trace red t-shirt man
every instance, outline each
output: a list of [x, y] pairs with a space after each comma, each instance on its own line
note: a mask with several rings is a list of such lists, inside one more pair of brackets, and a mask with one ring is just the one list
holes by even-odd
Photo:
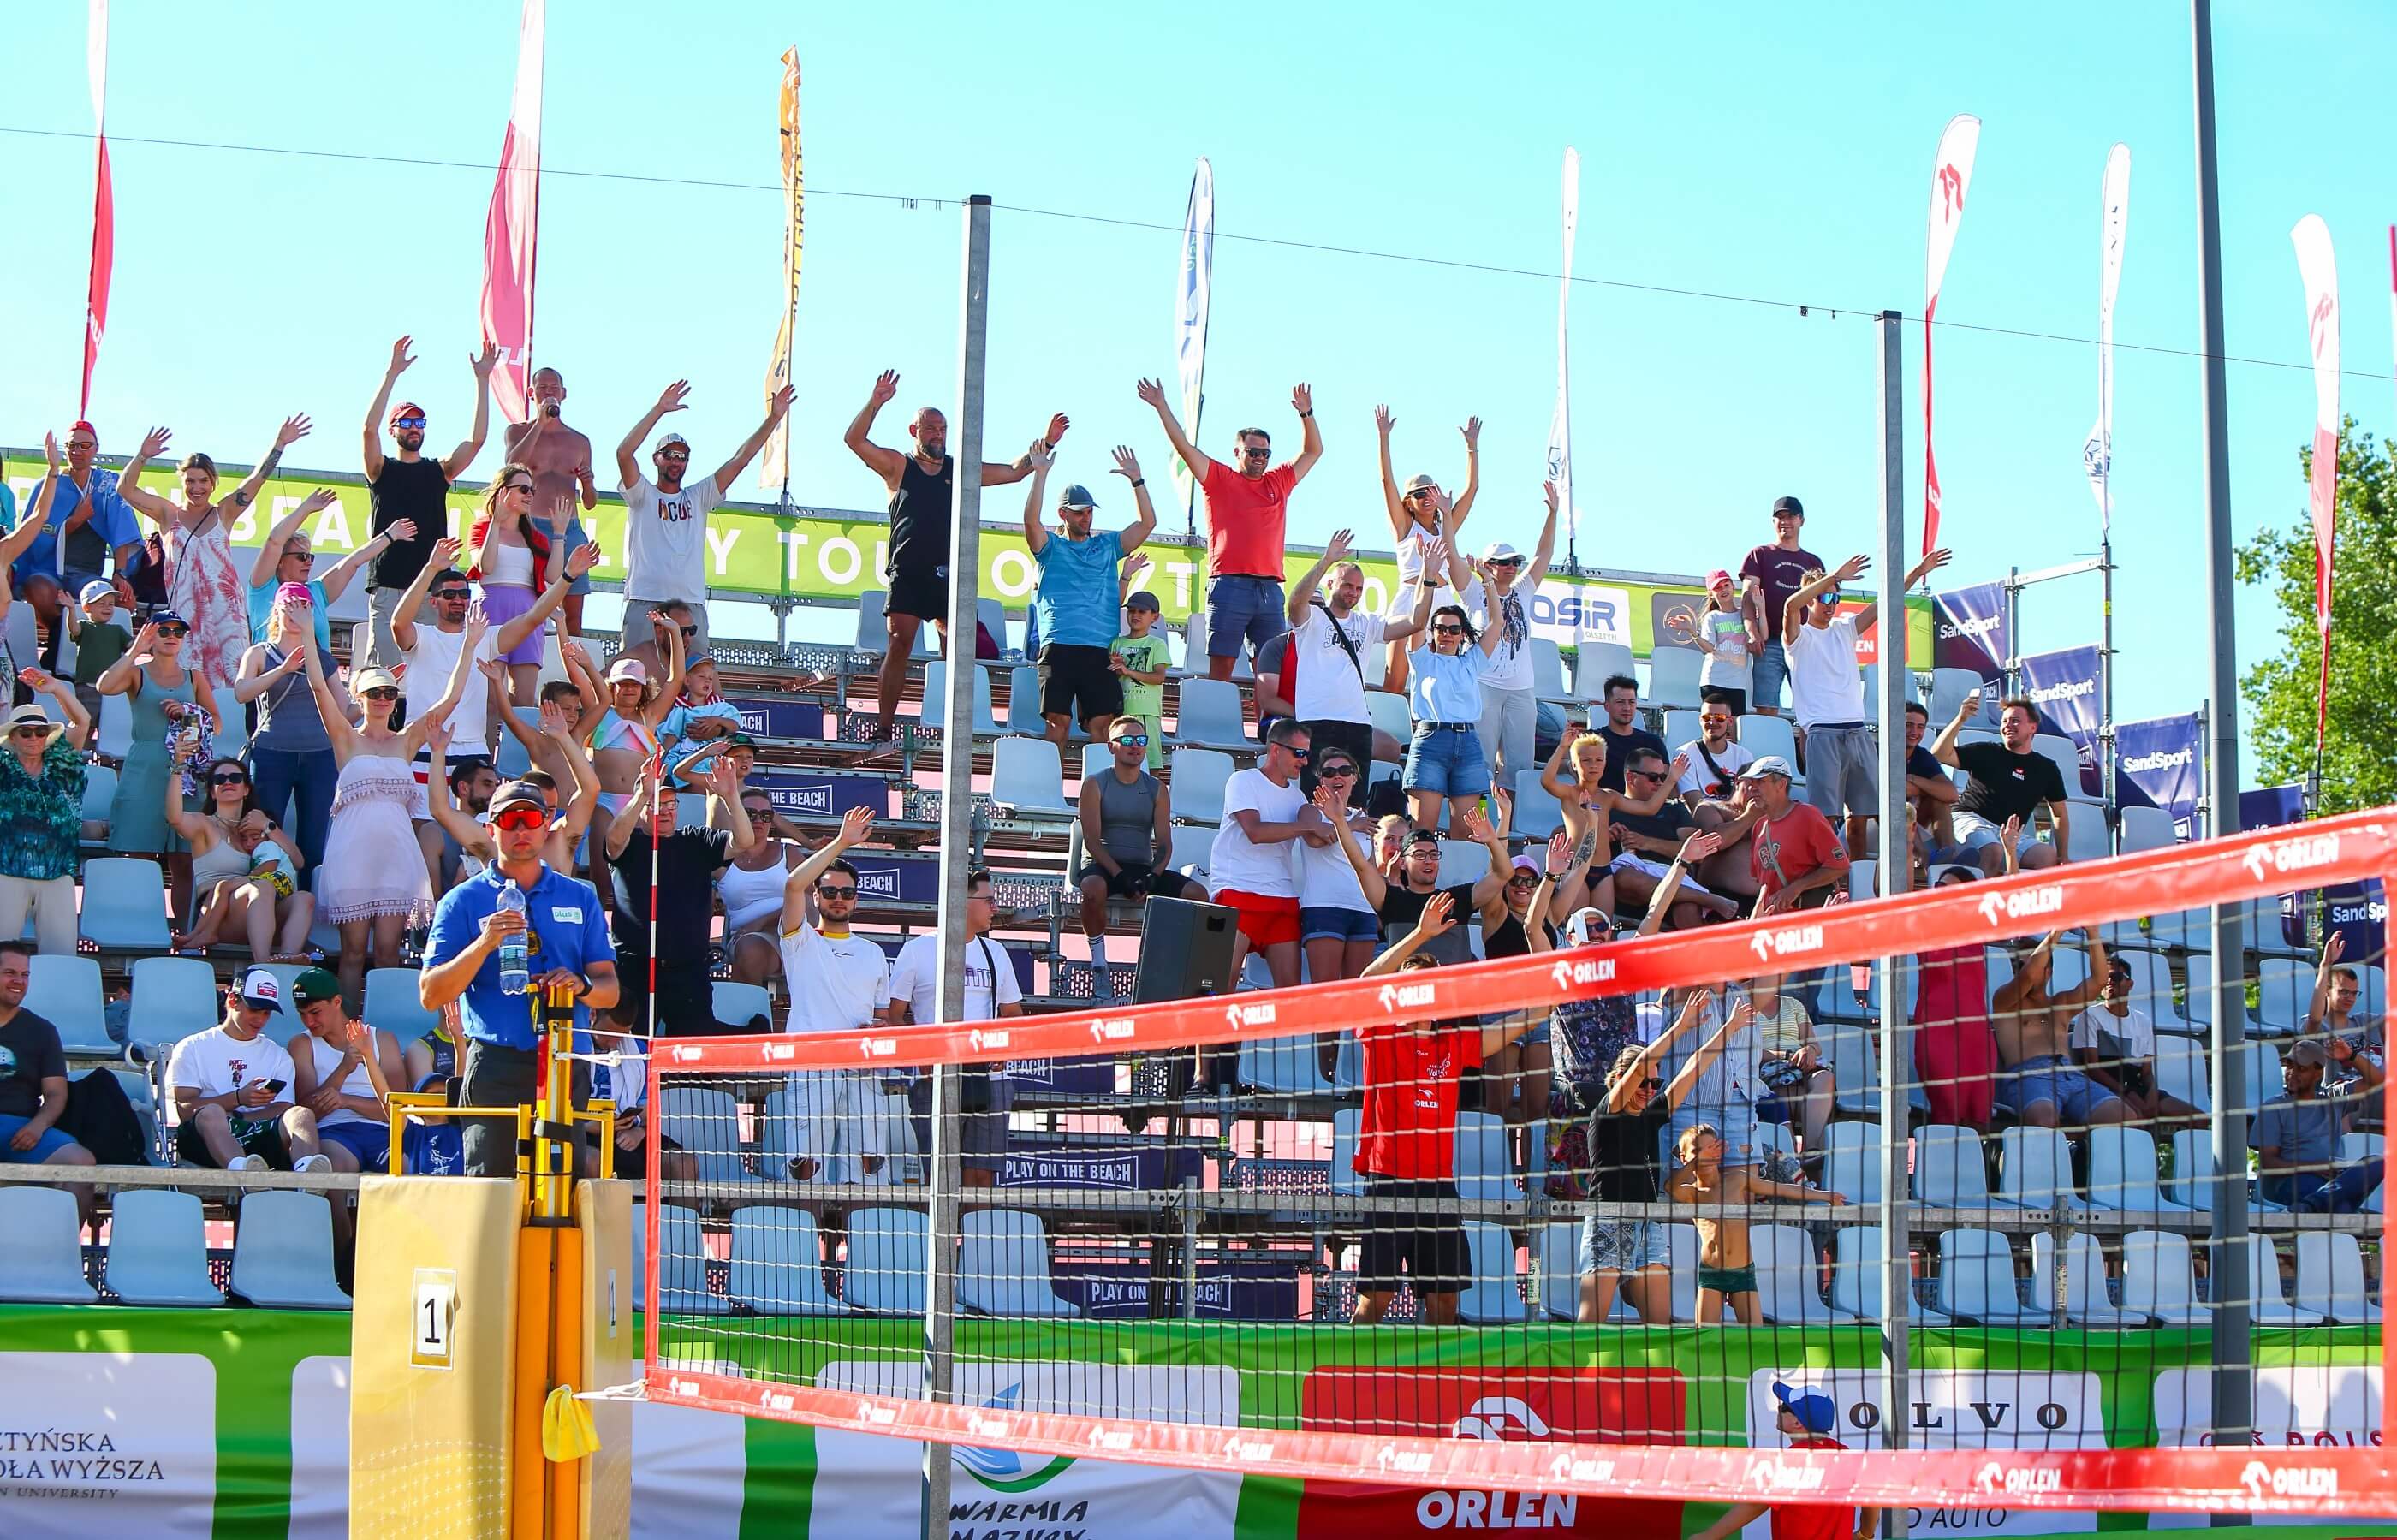
[[1481, 1026], [1478, 1024], [1361, 1024], [1356, 1030], [1362, 1051], [1363, 1102], [1354, 1167], [1358, 1173], [1410, 1181], [1451, 1182], [1454, 1179], [1459, 1078], [1464, 1068], [1481, 1063]]
[[1825, 815], [1811, 804], [1793, 801], [1782, 817], [1755, 824], [1749, 845], [1751, 872], [1759, 883], [1761, 891], [1766, 898], [1846, 852], [1845, 848]]
[[1208, 508], [1209, 577], [1250, 576], [1279, 583], [1285, 579], [1284, 552], [1288, 500], [1298, 479], [1292, 464], [1287, 462], [1252, 479], [1219, 461], [1213, 462], [1202, 484]]

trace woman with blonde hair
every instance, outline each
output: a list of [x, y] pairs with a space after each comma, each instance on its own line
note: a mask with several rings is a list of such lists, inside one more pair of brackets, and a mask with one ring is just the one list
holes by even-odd
[[[474, 525], [473, 568], [480, 584], [483, 615], [494, 629], [528, 612], [563, 556], [569, 510], [560, 503], [546, 511], [546, 539], [534, 527], [532, 471], [520, 463], [502, 464], [489, 484]], [[546, 635], [537, 630], [500, 658], [508, 670], [510, 705], [535, 705]]]
[[310, 588], [293, 581], [277, 587], [268, 610], [263, 640], [246, 650], [233, 690], [237, 703], [255, 706], [258, 724], [248, 746], [258, 805], [275, 818], [283, 819], [287, 806], [303, 865], [311, 871], [322, 864], [339, 770], [317, 703], [303, 676], [303, 651], [316, 645], [317, 607]]

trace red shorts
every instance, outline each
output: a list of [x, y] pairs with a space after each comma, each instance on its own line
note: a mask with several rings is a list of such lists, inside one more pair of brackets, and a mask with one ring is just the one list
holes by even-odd
[[1296, 897], [1269, 897], [1225, 889], [1213, 894], [1213, 902], [1235, 908], [1239, 916], [1238, 929], [1252, 948], [1263, 948], [1284, 944], [1297, 944], [1301, 939], [1300, 907]]

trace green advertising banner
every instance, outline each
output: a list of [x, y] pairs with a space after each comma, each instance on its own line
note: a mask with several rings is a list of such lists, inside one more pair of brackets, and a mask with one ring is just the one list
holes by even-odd
[[[1619, 1440], [1627, 1427], [1693, 1442], [1773, 1445], [1774, 1384], [1829, 1395], [1850, 1447], [1872, 1447], [1894, 1416], [1916, 1444], [2103, 1448], [2158, 1442], [2204, 1422], [2209, 1339], [2202, 1330], [2073, 1335], [1918, 1331], [1906, 1403], [1889, 1404], [1869, 1329], [1357, 1330], [1300, 1324], [1247, 1332], [1218, 1325], [962, 1320], [957, 1328], [958, 1395], [989, 1406], [1039, 1406], [1265, 1428], [1328, 1427], [1535, 1440]], [[0, 1306], [0, 1533], [14, 1539], [108, 1534], [336, 1536], [347, 1533], [349, 1317], [338, 1313]], [[957, 1449], [951, 1540], [1401, 1536], [1489, 1528], [1676, 1540], [1720, 1511], [1700, 1506], [1271, 1480]], [[917, 1444], [673, 1407], [635, 1409], [635, 1534], [872, 1537], [917, 1533]], [[848, 1388], [912, 1396], [918, 1388], [920, 1325], [902, 1319], [673, 1319], [662, 1327], [661, 1349], [680, 1359]], [[2378, 1441], [2377, 1331], [2356, 1328], [2258, 1332], [2257, 1422], [2310, 1445]], [[2145, 1528], [2145, 1515], [1922, 1508], [1909, 1515], [1911, 1531], [2009, 1535]], [[2354, 1535], [2354, 1522], [2310, 1533]]]
[[[711, 591], [763, 600], [852, 601], [864, 591], [883, 586], [888, 527], [881, 516], [807, 507], [786, 514], [753, 505], [725, 505], [708, 516], [706, 569]], [[1569, 647], [1585, 640], [1620, 643], [1645, 659], [1661, 636], [1668, 643], [1687, 636], [1704, 595], [1697, 579], [1599, 574], [1550, 577], [1531, 599], [1533, 634]], [[235, 516], [228, 529], [234, 546], [255, 550], [270, 526], [320, 486], [338, 497], [307, 529], [326, 565], [356, 547], [370, 532], [368, 491], [355, 473], [315, 475], [295, 472], [269, 478], [257, 502]], [[1204, 550], [1160, 532], [1143, 550], [1151, 564], [1140, 582], [1158, 595], [1164, 621], [1180, 623], [1205, 599]], [[1027, 607], [1038, 575], [1017, 522], [984, 520], [977, 590], [1019, 611]], [[603, 492], [598, 508], [582, 515], [585, 534], [600, 545], [604, 557], [592, 575], [604, 583], [623, 579], [625, 510], [620, 497]], [[1384, 612], [1399, 587], [1394, 557], [1359, 552], [1368, 610]], [[46, 468], [39, 455], [0, 451], [0, 473], [25, 513]], [[1929, 600], [1909, 599], [1908, 656], [1922, 669], [1931, 666], [1932, 624]], [[470, 525], [480, 490], [461, 489], [449, 496], [453, 533]], [[139, 485], [164, 497], [180, 493], [171, 464], [147, 468]], [[1320, 549], [1292, 548], [1284, 560], [1289, 578], [1310, 567]], [[1020, 508], [1004, 488], [991, 493], [984, 511]], [[1102, 525], [1119, 527], [1129, 501], [1102, 512]], [[1708, 549], [1694, 555], [1699, 562], [1728, 561], [1740, 553]], [[220, 484], [230, 489], [243, 473], [226, 466]]]

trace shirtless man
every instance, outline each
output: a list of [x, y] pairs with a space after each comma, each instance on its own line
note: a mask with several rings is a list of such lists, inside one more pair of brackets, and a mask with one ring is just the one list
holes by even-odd
[[1741, 1324], [1754, 1326], [1760, 1321], [1755, 1266], [1750, 1245], [1748, 1206], [1769, 1197], [1801, 1204], [1824, 1203], [1838, 1207], [1845, 1202], [1841, 1194], [1819, 1192], [1803, 1185], [1765, 1180], [1754, 1165], [1725, 1166], [1726, 1143], [1712, 1125], [1702, 1123], [1685, 1130], [1676, 1144], [1676, 1154], [1686, 1163], [1667, 1182], [1666, 1199], [1694, 1205], [1699, 1211], [1694, 1222], [1699, 1234], [1697, 1323], [1721, 1324], [1726, 1301]]
[[2108, 957], [2094, 929], [2083, 933], [2089, 974], [2082, 984], [2060, 992], [2051, 991], [2053, 951], [2065, 932], [2054, 931], [2015, 959], [2015, 975], [1995, 992], [1989, 1012], [2001, 1065], [1995, 1100], [2025, 1124], [2048, 1128], [2121, 1123], [2131, 1116], [2124, 1103], [2075, 1065], [2070, 1040], [2073, 1017], [2102, 999], [2109, 971]]
[[[546, 368], [536, 370], [529, 384], [536, 411], [525, 423], [508, 425], [502, 436], [508, 461], [529, 469], [534, 480], [532, 509], [542, 515], [560, 504], [587, 511], [597, 507], [597, 489], [593, 472], [593, 450], [587, 436], [562, 422], [562, 406], [568, 393], [558, 370]], [[571, 584], [564, 605], [567, 634], [579, 636], [584, 598], [591, 590], [588, 574]], [[571, 515], [566, 537], [569, 549], [578, 548], [588, 540], [578, 514]]]

